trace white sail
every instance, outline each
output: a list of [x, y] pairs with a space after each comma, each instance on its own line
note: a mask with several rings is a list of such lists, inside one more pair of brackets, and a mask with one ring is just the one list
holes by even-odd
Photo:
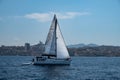
[[56, 16], [54, 16], [51, 26], [49, 31], [45, 45], [45, 53], [49, 54], [56, 55], [57, 58], [69, 58], [70, 57], [67, 49], [65, 43], [61, 32], [59, 26], [59, 24], [58, 24]]
[[57, 22], [56, 36], [57, 38], [57, 58], [69, 58], [70, 57], [67, 49], [65, 43], [61, 32], [59, 26]]

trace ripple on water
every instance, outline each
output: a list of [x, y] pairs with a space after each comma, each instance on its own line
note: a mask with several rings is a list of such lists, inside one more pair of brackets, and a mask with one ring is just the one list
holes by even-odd
[[0, 80], [9, 80], [6, 78], [0, 78]]
[[37, 66], [25, 64], [22, 63], [29, 62], [32, 58], [33, 57], [28, 57], [24, 56], [20, 57], [21, 56], [13, 57], [7, 56], [1, 57], [0, 55], [0, 80], [120, 80], [120, 58], [101, 58], [97, 57], [93, 58], [85, 57], [74, 57], [72, 58], [72, 62], [70, 66]]

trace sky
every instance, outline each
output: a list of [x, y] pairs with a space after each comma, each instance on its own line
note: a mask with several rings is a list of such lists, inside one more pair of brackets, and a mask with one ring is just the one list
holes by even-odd
[[45, 43], [48, 32], [53, 18], [54, 14], [56, 14], [65, 41], [67, 45], [83, 43], [88, 44], [92, 43], [100, 45], [111, 45], [120, 46], [120, 0], [0, 0], [0, 45], [12, 46], [23, 45], [27, 42], [31, 44], [32, 45], [39, 43], [40, 40], [44, 43]]

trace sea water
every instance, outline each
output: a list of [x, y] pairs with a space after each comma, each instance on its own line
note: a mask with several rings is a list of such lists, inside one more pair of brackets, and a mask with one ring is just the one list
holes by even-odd
[[36, 66], [31, 64], [32, 58], [34, 57], [30, 56], [0, 56], [0, 80], [120, 80], [120, 57], [72, 57], [72, 61], [70, 66]]

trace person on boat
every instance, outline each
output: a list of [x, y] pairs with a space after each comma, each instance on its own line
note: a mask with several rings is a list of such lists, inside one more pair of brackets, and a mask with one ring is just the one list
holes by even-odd
[[34, 59], [32, 59], [32, 62], [34, 62]]

